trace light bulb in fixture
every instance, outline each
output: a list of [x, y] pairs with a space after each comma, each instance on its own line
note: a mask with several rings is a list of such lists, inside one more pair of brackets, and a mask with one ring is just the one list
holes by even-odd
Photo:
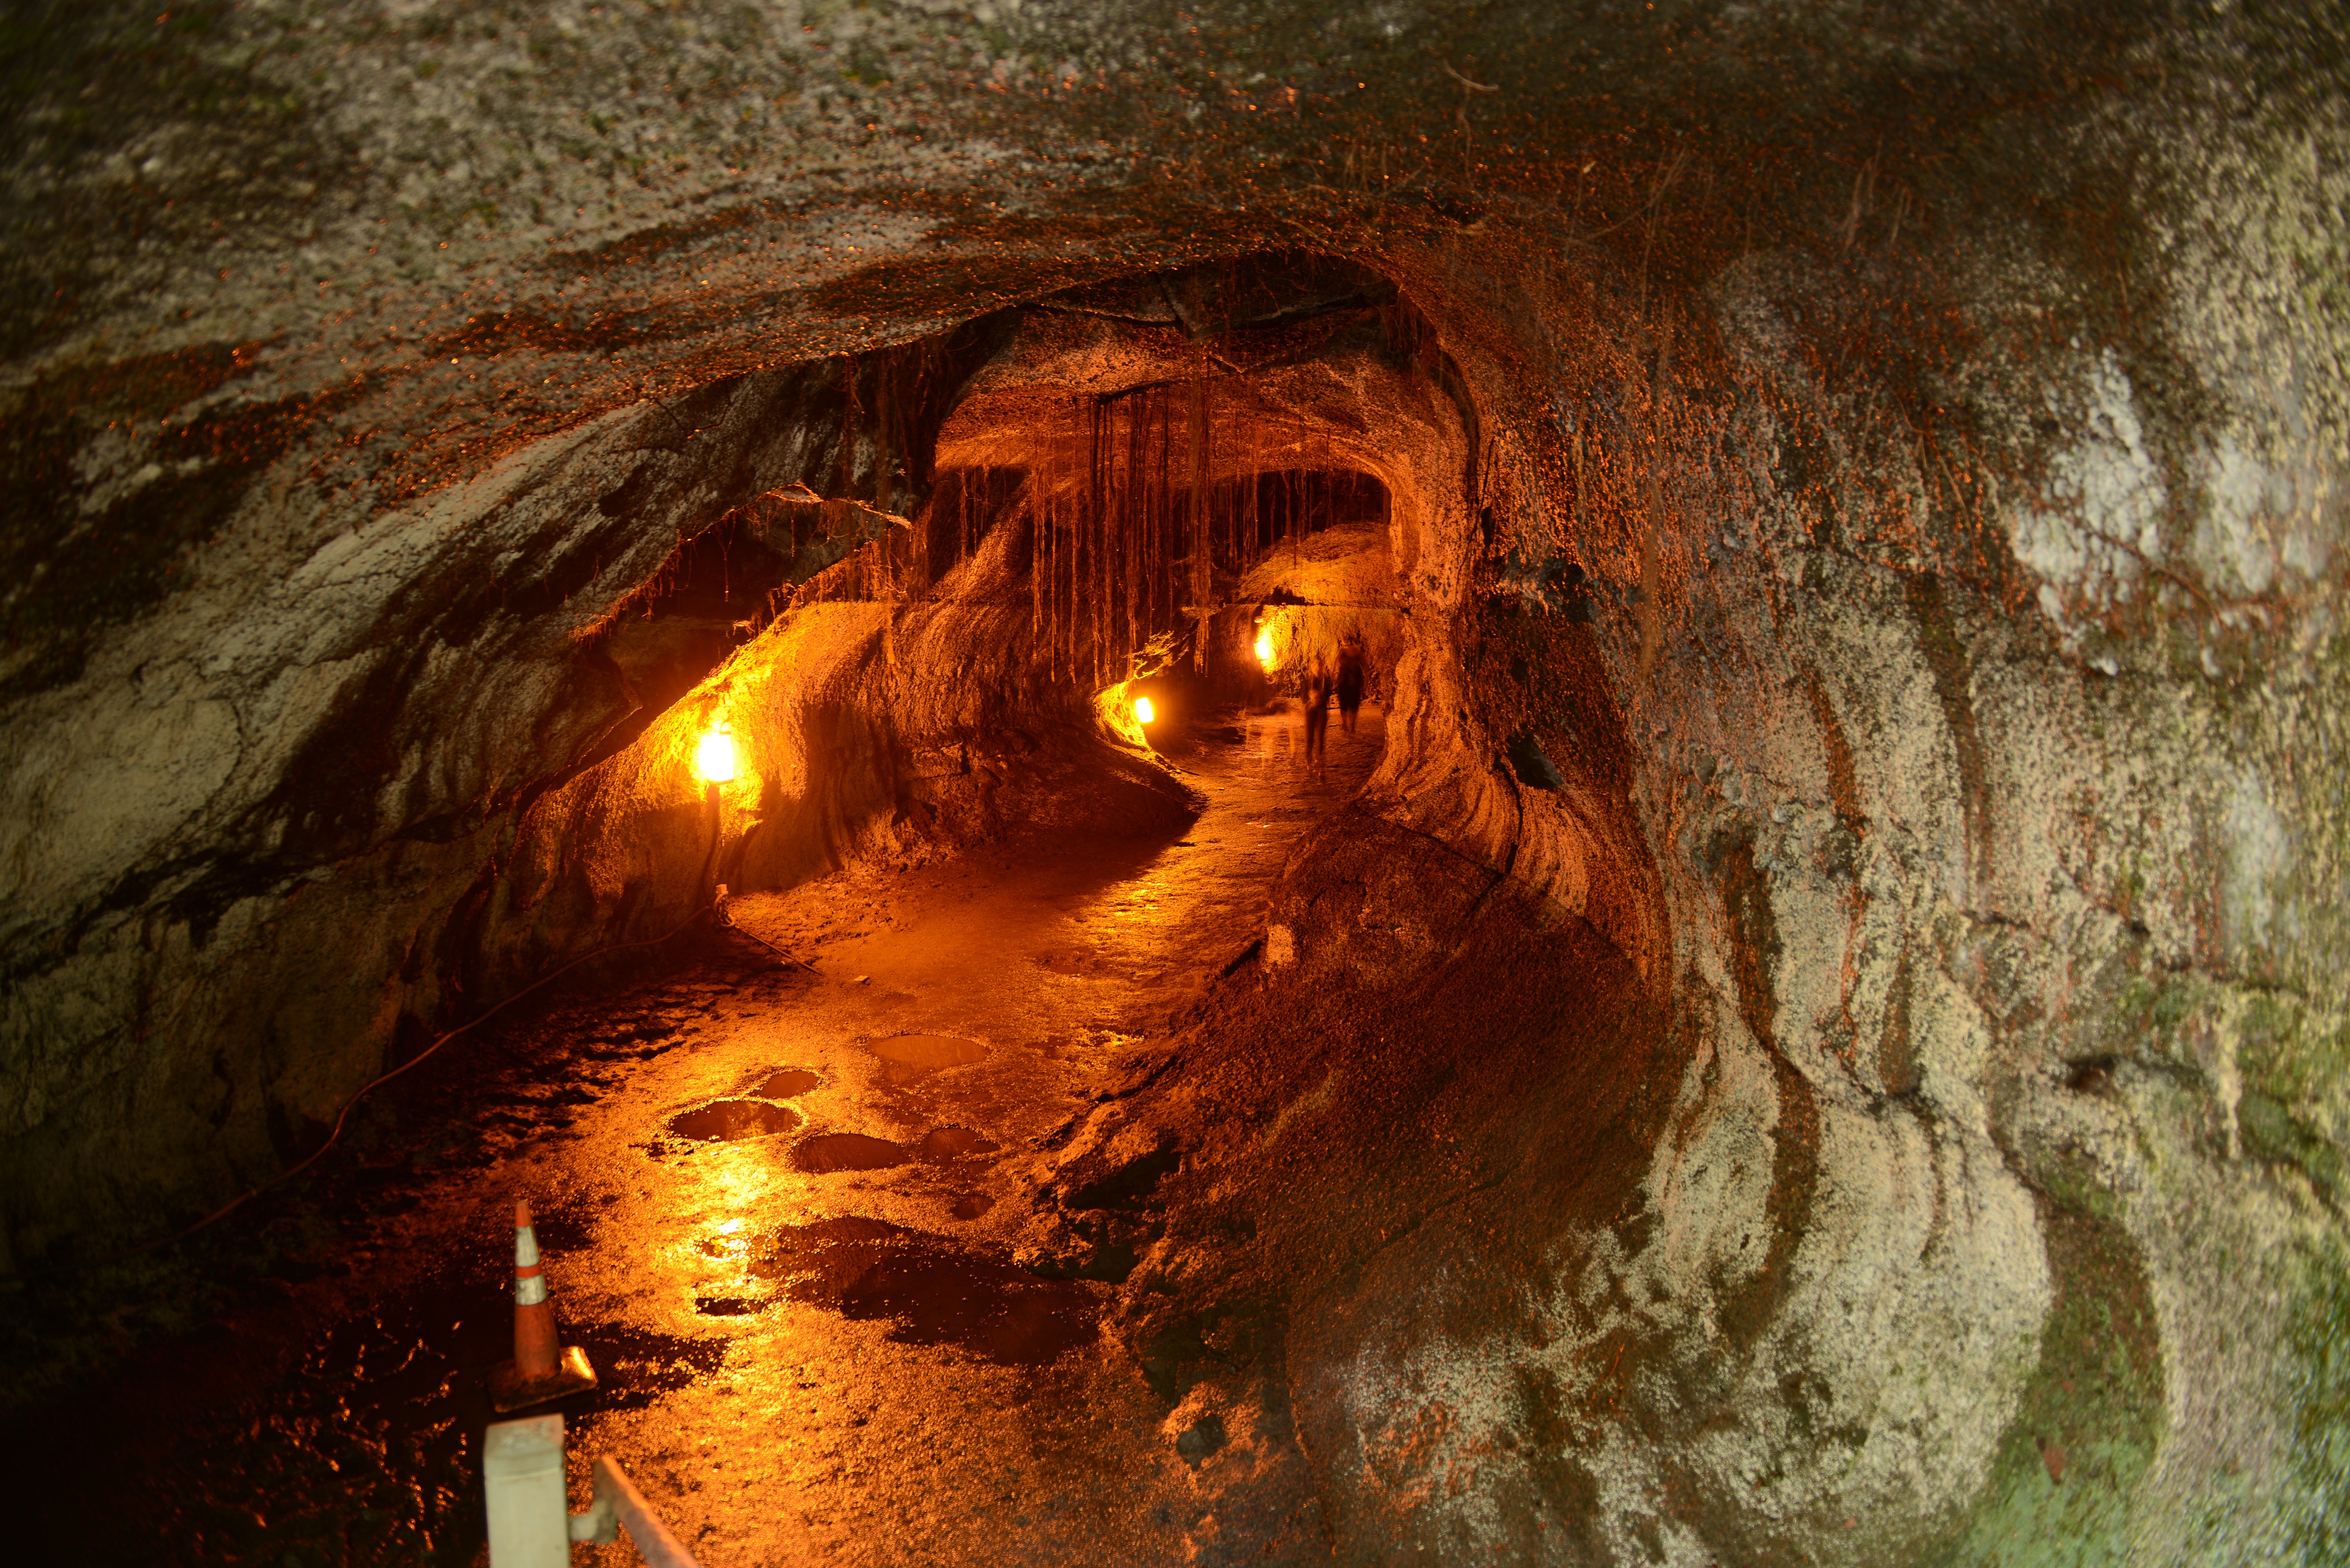
[[730, 726], [723, 722], [700, 737], [696, 751], [697, 770], [704, 781], [711, 784], [723, 784], [734, 780], [737, 769], [736, 751]]
[[1155, 717], [1154, 705], [1148, 697], [1139, 697], [1135, 700], [1134, 711], [1137, 721], [1143, 724], [1152, 723]]
[[1254, 645], [1255, 655], [1263, 667], [1269, 670], [1274, 662], [1274, 648], [1270, 631], [1259, 634]]

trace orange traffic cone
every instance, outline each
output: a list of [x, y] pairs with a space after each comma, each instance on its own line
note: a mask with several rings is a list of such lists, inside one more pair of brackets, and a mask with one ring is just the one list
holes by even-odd
[[532, 1210], [527, 1199], [517, 1199], [515, 1207], [515, 1359], [500, 1364], [489, 1376], [493, 1408], [502, 1414], [596, 1387], [597, 1378], [582, 1348], [558, 1345], [556, 1324], [539, 1257]]

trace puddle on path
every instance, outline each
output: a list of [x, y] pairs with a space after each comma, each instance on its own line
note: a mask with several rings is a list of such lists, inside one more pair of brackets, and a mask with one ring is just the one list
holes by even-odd
[[754, 1275], [777, 1281], [792, 1299], [835, 1312], [853, 1321], [889, 1321], [890, 1340], [910, 1345], [951, 1345], [1005, 1366], [1041, 1366], [1097, 1336], [1097, 1300], [1082, 1284], [1037, 1278], [1010, 1264], [964, 1251], [934, 1236], [868, 1218], [841, 1218], [776, 1231], [751, 1266]]
[[[0, 1505], [22, 1560], [153, 1568], [219, 1563], [468, 1566], [482, 1551], [480, 1438], [490, 1416], [482, 1378], [513, 1350], [511, 1234], [452, 1194], [489, 1156], [466, 1144], [411, 1159], [406, 1135], [390, 1137], [392, 1165], [343, 1170], [349, 1214], [424, 1213], [382, 1230], [385, 1258], [348, 1285], [291, 1282], [341, 1268], [257, 1239], [248, 1247], [291, 1294], [255, 1283], [188, 1333], [172, 1333], [0, 1425]], [[506, 1038], [517, 1053], [448, 1053], [410, 1082], [419, 1127], [463, 1107], [503, 1145], [572, 1121], [596, 1143], [549, 1140], [556, 1188], [608, 1186], [608, 1146], [619, 1136], [658, 1157], [788, 1133], [759, 1152], [780, 1161], [810, 1129], [791, 1103], [819, 1090], [889, 1105], [974, 1079], [969, 1094], [904, 1122], [890, 1164], [924, 1161], [902, 1218], [948, 1227], [992, 1219], [993, 1196], [973, 1190], [984, 1147], [931, 1122], [969, 1116], [1019, 1148], [1035, 1131], [1024, 1077], [972, 1067], [1028, 1066], [1026, 1050], [929, 1033], [871, 1041], [876, 1075], [773, 1064], [793, 1039], [956, 1021], [996, 1040], [1073, 1041], [1038, 1061], [1036, 1088], [1086, 1088], [1118, 1039], [1096, 999], [1134, 967], [1214, 972], [1253, 924], [1294, 827], [1351, 790], [1378, 753], [1332, 737], [1332, 780], [1306, 787], [1285, 732], [1243, 749], [1214, 735], [1198, 752], [1218, 802], [1180, 852], [1131, 868], [1081, 859], [969, 870], [928, 896], [984, 895], [966, 929], [974, 952], [992, 941], [1014, 958], [1000, 1010], [884, 1013], [870, 992], [816, 1021], [749, 992], [757, 971], [715, 956]], [[943, 1408], [1002, 1397], [1000, 1366], [1071, 1367], [1098, 1334], [1100, 1285], [1035, 1278], [984, 1243], [868, 1220], [839, 1220], [776, 1231], [777, 1214], [658, 1268], [695, 1302], [682, 1335], [636, 1331], [623, 1297], [642, 1270], [591, 1267], [589, 1241], [615, 1252], [636, 1244], [586, 1209], [539, 1217], [564, 1340], [588, 1349], [600, 1388], [564, 1404], [576, 1452], [649, 1451], [677, 1421], [677, 1396], [719, 1374], [763, 1397], [693, 1403], [728, 1449], [781, 1456], [762, 1381], [801, 1374], [726, 1360], [754, 1346], [739, 1332], [786, 1300], [872, 1324], [893, 1344], [837, 1346], [842, 1382], [920, 1395]], [[845, 1518], [892, 1511], [908, 1490], [949, 1478], [971, 1489], [1022, 1465], [1055, 1501], [1132, 1486], [1122, 1449], [1054, 1469], [993, 1423], [970, 1423], [938, 1443], [875, 1442], [827, 1490]], [[1002, 1511], [943, 1484], [933, 1534], [958, 1560], [1080, 1561], [1083, 1553], [1005, 1541]], [[1087, 1225], [1122, 1226], [1176, 1159], [1163, 1150], [1076, 1193]], [[701, 1211], [707, 1178], [689, 1162], [643, 1170], [649, 1218]], [[1093, 958], [1083, 981], [1044, 982], [1029, 954]], [[694, 1487], [723, 1473], [681, 1459], [664, 1484]], [[904, 945], [903, 929], [862, 916], [843, 926]], [[691, 1046], [724, 1078], [704, 1082], [674, 1056]], [[786, 1557], [773, 1531], [744, 1550], [764, 1561]], [[733, 1041], [747, 1011], [776, 1021]], [[746, 1525], [765, 1512], [755, 1492], [734, 1513]], [[870, 1553], [843, 1527], [821, 1542]], [[1108, 1401], [1124, 1384], [1070, 1382]], [[498, 1054], [520, 1066], [454, 1072]], [[860, 963], [900, 950], [876, 944]]]
[[671, 1118], [668, 1127], [678, 1135], [693, 1139], [728, 1141], [754, 1138], [795, 1131], [803, 1119], [793, 1108], [752, 1099], [729, 1099], [717, 1101]]
[[941, 1069], [978, 1063], [985, 1058], [988, 1049], [976, 1042], [950, 1036], [925, 1034], [906, 1034], [868, 1042], [862, 1047], [881, 1060], [883, 1082], [899, 1085]]
[[799, 1068], [784, 1068], [776, 1071], [760, 1083], [743, 1091], [745, 1095], [770, 1100], [791, 1099], [821, 1086], [823, 1080], [817, 1073]]
[[881, 1169], [906, 1164], [911, 1157], [904, 1145], [859, 1134], [844, 1133], [821, 1135], [804, 1139], [793, 1148], [791, 1163], [795, 1169], [808, 1173]]
[[922, 1158], [935, 1162], [944, 1162], [967, 1154], [985, 1154], [999, 1151], [1003, 1146], [969, 1127], [938, 1127], [925, 1136], [918, 1148]]

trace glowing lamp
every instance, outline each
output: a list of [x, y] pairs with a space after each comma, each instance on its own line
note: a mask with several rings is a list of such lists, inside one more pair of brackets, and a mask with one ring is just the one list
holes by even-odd
[[1261, 664], [1269, 670], [1274, 662], [1274, 649], [1271, 634], [1267, 632], [1259, 634], [1254, 645], [1254, 652]]
[[1139, 723], [1148, 724], [1154, 721], [1155, 713], [1154, 705], [1148, 697], [1139, 697], [1135, 700], [1134, 708], [1135, 717]]
[[703, 780], [712, 784], [723, 784], [734, 780], [737, 769], [736, 751], [730, 727], [723, 721], [719, 726], [703, 734], [698, 743], [696, 753], [697, 769]]

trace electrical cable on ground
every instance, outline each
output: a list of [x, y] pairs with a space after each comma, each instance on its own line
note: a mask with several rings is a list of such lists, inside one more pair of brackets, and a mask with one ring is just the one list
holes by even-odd
[[334, 1147], [342, 1135], [352, 1109], [370, 1092], [421, 1064], [452, 1039], [478, 1026], [506, 1008], [583, 964], [613, 953], [658, 945], [678, 935], [697, 919], [720, 909], [716, 898], [696, 909], [676, 926], [657, 937], [598, 948], [572, 961], [497, 1002], [473, 1020], [444, 1032], [411, 1059], [363, 1085], [343, 1102], [328, 1139], [297, 1164], [246, 1191], [182, 1230], [142, 1244], [76, 1267], [89, 1268], [123, 1261], [178, 1242], [217, 1222], [250, 1200], [299, 1176]]
[[765, 947], [788, 964], [795, 965], [812, 974], [819, 974], [813, 965], [785, 951], [755, 932], [736, 924], [726, 915], [722, 899], [717, 905], [717, 919], [722, 926], [749, 938]]

